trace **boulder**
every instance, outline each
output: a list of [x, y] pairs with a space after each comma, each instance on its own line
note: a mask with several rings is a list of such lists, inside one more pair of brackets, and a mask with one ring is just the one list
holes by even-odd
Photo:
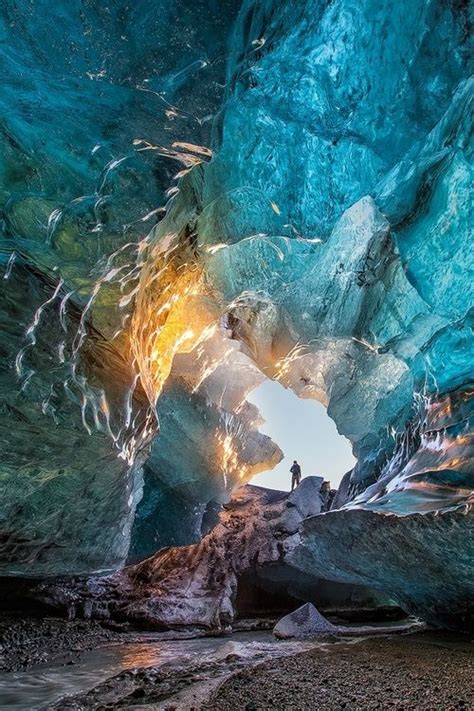
[[302, 638], [319, 636], [324, 635], [338, 634], [338, 628], [320, 614], [313, 604], [307, 603], [280, 619], [273, 629], [273, 634], [279, 639]]
[[288, 498], [288, 507], [295, 506], [303, 518], [321, 513], [323, 509], [323, 499], [321, 491], [324, 482], [324, 478], [319, 476], [309, 476], [304, 478], [301, 482], [290, 494]]

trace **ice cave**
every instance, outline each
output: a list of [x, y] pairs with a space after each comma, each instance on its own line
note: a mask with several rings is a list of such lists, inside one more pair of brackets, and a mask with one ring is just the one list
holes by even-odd
[[[48, 0], [2, 0], [0, 14], [2, 80], [0, 133], [1, 333], [0, 597], [7, 621], [1, 620], [0, 708], [105, 708], [106, 692], [73, 687], [90, 695], [76, 702], [57, 696], [18, 700], [10, 673], [43, 660], [29, 638], [54, 619], [63, 649], [77, 645], [78, 624], [110, 636], [136, 630], [212, 638], [259, 628], [256, 621], [298, 612], [300, 617], [278, 622], [274, 635], [284, 638], [295, 625], [334, 635], [347, 634], [347, 620], [397, 619], [457, 637], [474, 631], [474, 457], [472, 181], [472, 4], [463, 0]], [[333, 428], [327, 444], [334, 476], [321, 459], [306, 467], [301, 484], [291, 493], [259, 485], [259, 476], [285, 462], [288, 448], [266, 433], [254, 393], [274, 384], [299, 399], [323, 405]], [[235, 699], [224, 685], [207, 709], [291, 707], [273, 696]], [[143, 683], [149, 704], [164, 698], [158, 677]], [[316, 697], [300, 699], [298, 708], [342, 708], [339, 697], [322, 706]], [[142, 693], [114, 697], [107, 707], [132, 708]], [[347, 444], [343, 458], [331, 457], [332, 436]], [[449, 706], [415, 701], [405, 708], [445, 708]], [[195, 708], [180, 695], [170, 708]], [[295, 642], [278, 642], [290, 661]], [[350, 708], [380, 708], [369, 699]], [[139, 688], [127, 676], [127, 694]]]

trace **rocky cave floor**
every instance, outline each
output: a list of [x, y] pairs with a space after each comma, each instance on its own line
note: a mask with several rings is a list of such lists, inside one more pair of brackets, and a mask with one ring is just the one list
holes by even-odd
[[[425, 709], [429, 710], [474, 709], [472, 642], [460, 635], [430, 631], [396, 636], [334, 640], [303, 652], [261, 662], [246, 657], [230, 644], [224, 653], [213, 660], [197, 660], [192, 666], [179, 664], [124, 670], [90, 690], [43, 708], [66, 709], [142, 708], [181, 711], [187, 709], [214, 711], [237, 709], [328, 709]], [[145, 639], [144, 633], [125, 627], [82, 621], [67, 621], [56, 618], [26, 619], [10, 616], [0, 620], [1, 657], [0, 670], [6, 672], [41, 668], [51, 664], [73, 666], [84, 652], [112, 643], [125, 644]], [[176, 633], [169, 633], [169, 637], [180, 638]]]
[[421, 633], [413, 635], [367, 639], [355, 646], [338, 647], [327, 653], [316, 650], [263, 664], [254, 669], [244, 670], [223, 683], [204, 708], [210, 710], [229, 711], [233, 709], [317, 709], [321, 711], [340, 709], [416, 709], [443, 710], [463, 708], [474, 709], [472, 652], [467, 642], [455, 644], [450, 636], [431, 633]]
[[8, 615], [0, 618], [0, 672], [13, 672], [48, 663], [67, 663], [72, 662], [78, 653], [94, 648], [117, 637], [117, 632], [108, 629], [96, 622], [88, 621], [69, 621], [54, 617], [41, 619], [33, 617], [25, 617], [13, 615]]
[[[47, 665], [73, 665], [83, 652], [93, 650], [105, 645], [116, 644], [127, 644], [157, 639], [164, 640], [178, 640], [205, 636], [203, 632], [197, 629], [191, 629], [182, 632], [176, 631], [147, 634], [125, 623], [116, 623], [112, 621], [99, 622], [91, 620], [68, 620], [56, 617], [26, 617], [19, 615], [8, 614], [0, 617], [0, 672], [14, 672], [43, 667]], [[259, 630], [265, 628], [263, 623], [258, 625]]]

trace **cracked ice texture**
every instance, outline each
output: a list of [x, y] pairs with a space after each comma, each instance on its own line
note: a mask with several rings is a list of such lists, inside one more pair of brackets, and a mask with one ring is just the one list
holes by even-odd
[[228, 91], [222, 123], [222, 149], [206, 170], [203, 206], [195, 222], [202, 245], [218, 241], [229, 245], [206, 258], [208, 274], [230, 303], [235, 335], [243, 340], [264, 366], [279, 360], [291, 345], [304, 344], [279, 377], [301, 395], [322, 399], [341, 432], [353, 442], [359, 461], [351, 480], [359, 491], [376, 478], [413, 412], [413, 397], [429, 398], [468, 382], [472, 377], [473, 260], [470, 239], [471, 118], [472, 82], [469, 77], [467, 8], [461, 4], [429, 3], [380, 3], [358, 2], [280, 4], [244, 2], [232, 41]]
[[[128, 8], [116, 1], [104, 5], [73, 0], [61, 6], [49, 0], [25, 4], [5, 0], [0, 11], [2, 82], [0, 134], [1, 281], [2, 299], [0, 304], [2, 368], [1, 410], [2, 456], [0, 471], [3, 504], [1, 522], [3, 574], [40, 575], [87, 572], [121, 566], [128, 552], [135, 509], [144, 489], [141, 465], [148, 451], [143, 447], [134, 466], [117, 456], [119, 451], [105, 429], [94, 427], [93, 411], [88, 406], [85, 417], [92, 434], [86, 431], [81, 418], [81, 392], [74, 386], [68, 392], [69, 364], [61, 362], [59, 348], [65, 337], [59, 322], [59, 298], [45, 310], [24, 364], [34, 372], [25, 388], [15, 373], [15, 361], [38, 309], [62, 279], [61, 298], [69, 294], [66, 323], [71, 327], [65, 357], [82, 314], [111, 254], [131, 244], [111, 265], [122, 268], [134, 258], [133, 249], [159, 218], [174, 176], [183, 164], [132, 142], [137, 138], [170, 148], [174, 140], [209, 144], [212, 118], [221, 100], [225, 58], [224, 45], [234, 11], [231, 2], [203, 2], [137, 2]], [[97, 393], [106, 392], [114, 435], [125, 423], [124, 407], [134, 375], [125, 339], [111, 340], [132, 307], [121, 311], [117, 306], [122, 296], [118, 283], [106, 282], [84, 320], [88, 334], [77, 366]], [[135, 399], [131, 420], [138, 436], [142, 423], [137, 411], [148, 406], [140, 389]]]

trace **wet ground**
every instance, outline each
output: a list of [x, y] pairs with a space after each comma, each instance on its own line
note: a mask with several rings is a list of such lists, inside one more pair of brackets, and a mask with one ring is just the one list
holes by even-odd
[[[14, 670], [0, 672], [0, 710], [33, 711], [43, 709], [68, 709], [131, 708], [184, 711], [194, 709], [222, 710], [279, 708], [284, 709], [440, 709], [474, 709], [472, 690], [473, 667], [472, 644], [459, 636], [436, 633], [420, 633], [371, 639], [360, 637], [328, 638], [317, 641], [276, 641], [269, 631], [238, 632], [226, 637], [204, 637], [193, 639], [169, 640], [169, 634], [111, 631], [91, 623], [70, 623], [52, 619], [36, 623], [28, 621], [2, 628], [10, 632], [11, 649], [4, 656], [4, 669], [14, 666]], [[22, 669], [18, 667], [33, 662], [32, 666]], [[71, 648], [66, 652], [70, 632]]]
[[53, 662], [65, 662], [77, 660], [79, 652], [90, 649], [94, 649], [108, 641], [126, 639], [117, 629], [113, 630], [96, 622], [80, 620], [69, 621], [65, 619], [53, 617], [36, 618], [10, 614], [2, 616], [0, 620], [0, 672], [11, 672], [26, 669], [30, 667]]
[[319, 646], [326, 648], [332, 642], [276, 642], [270, 632], [248, 632], [235, 634], [230, 637], [208, 638], [174, 641], [160, 640], [160, 635], [142, 635], [146, 641], [125, 642], [109, 644], [94, 650], [83, 652], [75, 663], [43, 665], [22, 671], [0, 673], [0, 710], [14, 709], [25, 711], [47, 708], [59, 702], [58, 708], [70, 708], [65, 698], [85, 693], [124, 672], [122, 677], [100, 690], [88, 700], [82, 700], [76, 708], [92, 708], [99, 703], [99, 696], [115, 696], [113, 689], [118, 689], [119, 696], [135, 693], [137, 687], [142, 688], [145, 681], [154, 686], [167, 679], [167, 691], [163, 696], [168, 697], [190, 685], [182, 682], [212, 681], [254, 663], [276, 658], [282, 655], [293, 654]]

